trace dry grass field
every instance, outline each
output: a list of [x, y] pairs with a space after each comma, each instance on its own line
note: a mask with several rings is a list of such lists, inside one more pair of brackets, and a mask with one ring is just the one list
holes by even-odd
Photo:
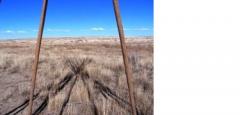
[[[118, 115], [129, 115], [131, 110], [129, 105], [128, 96], [128, 91], [121, 52], [120, 43], [118, 39], [114, 38], [61, 38], [57, 39], [44, 39], [42, 45], [38, 70], [33, 111], [35, 115]], [[34, 50], [35, 40], [9, 40], [7, 41], [0, 41], [0, 115], [8, 114], [11, 115], [26, 115], [28, 111], [28, 105], [29, 91], [31, 83], [31, 69], [34, 57]], [[132, 65], [134, 86], [134, 91], [138, 114], [141, 115], [153, 115], [153, 40], [150, 36], [149, 38], [132, 38], [127, 40], [127, 46], [129, 50], [129, 58]]]

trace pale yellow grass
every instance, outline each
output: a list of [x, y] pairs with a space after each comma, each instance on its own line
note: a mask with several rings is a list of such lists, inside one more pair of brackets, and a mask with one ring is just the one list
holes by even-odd
[[[49, 97], [46, 107], [41, 112], [41, 114], [57, 114], [61, 111], [62, 105], [67, 96], [71, 81], [74, 77], [60, 90], [56, 90], [60, 83], [70, 72], [75, 76], [79, 76], [72, 90], [69, 100], [64, 108], [63, 115], [88, 115], [92, 114], [107, 115], [124, 115], [129, 114], [130, 110], [128, 103], [128, 92], [126, 80], [119, 41], [115, 39], [105, 39], [102, 41], [98, 39], [93, 39], [89, 40], [85, 39], [65, 39], [55, 40], [45, 40], [42, 46], [38, 71], [36, 92], [40, 92], [40, 97], [34, 103], [34, 109], [36, 109], [45, 97]], [[6, 87], [6, 90], [1, 90], [0, 107], [0, 114], [6, 113], [18, 105], [23, 101], [28, 98], [31, 78], [31, 68], [33, 60], [34, 42], [25, 40], [27, 41], [7, 42], [0, 42], [0, 83], [1, 87]], [[144, 115], [153, 115], [153, 48], [152, 39], [132, 39], [127, 41], [130, 54], [129, 58], [132, 65], [135, 97], [139, 114]], [[79, 64], [85, 61], [85, 59], [92, 60], [82, 68], [79, 73], [73, 73], [66, 60], [69, 60], [75, 63], [76, 59]], [[22, 114], [26, 113], [27, 109], [26, 108], [17, 114]], [[85, 76], [89, 76], [84, 80], [81, 79]], [[101, 88], [106, 88], [109, 90], [101, 90]], [[11, 84], [6, 85], [7, 81]]]

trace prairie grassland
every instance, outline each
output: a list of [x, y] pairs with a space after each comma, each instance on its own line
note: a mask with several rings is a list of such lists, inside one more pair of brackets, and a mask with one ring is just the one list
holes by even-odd
[[[37, 77], [37, 84], [35, 92], [34, 107], [34, 114], [47, 115], [97, 115], [125, 115], [130, 114], [130, 108], [128, 98], [128, 90], [119, 41], [115, 38], [88, 39], [72, 38], [66, 38], [62, 39], [49, 39], [43, 40], [41, 51]], [[0, 114], [7, 114], [5, 113], [23, 115], [27, 114], [28, 106], [29, 91], [31, 84], [31, 69], [34, 57], [34, 50], [35, 40], [11, 40], [9, 41], [0, 41]], [[129, 57], [132, 67], [133, 75], [134, 91], [138, 114], [143, 115], [149, 115], [153, 114], [153, 38], [143, 38], [139, 39], [135, 38], [127, 39], [127, 45], [129, 52]]]

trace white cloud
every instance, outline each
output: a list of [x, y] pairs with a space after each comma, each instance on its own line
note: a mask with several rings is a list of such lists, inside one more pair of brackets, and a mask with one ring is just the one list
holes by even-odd
[[92, 28], [91, 29], [91, 30], [96, 31], [104, 31], [105, 29], [101, 27], [94, 27]]
[[1, 33], [10, 34], [23, 34], [28, 32], [24, 30], [4, 30], [2, 31], [1, 32]]
[[23, 30], [18, 30], [17, 33], [22, 33], [20, 34], [27, 33], [27, 31]]
[[6, 30], [4, 31], [3, 32], [3, 33], [7, 33], [11, 34], [15, 32], [11, 30]]
[[47, 31], [52, 32], [70, 32], [72, 30], [66, 29], [54, 29], [48, 28]]
[[148, 28], [139, 28], [139, 30], [146, 31], [151, 30]]
[[147, 31], [151, 29], [147, 28], [124, 28], [124, 30], [137, 31]]

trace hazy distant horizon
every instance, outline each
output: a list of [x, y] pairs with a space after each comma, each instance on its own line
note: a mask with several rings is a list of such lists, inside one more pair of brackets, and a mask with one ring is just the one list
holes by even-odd
[[[86, 39], [84, 38], [89, 39], [95, 39], [99, 38], [97, 39], [112, 38], [119, 38], [119, 36], [58, 36], [54, 37], [52, 36], [48, 36], [44, 37], [43, 35], [43, 39], [67, 39], [67, 38], [80, 39], [78, 38]], [[36, 37], [27, 37], [11, 38], [0, 38], [0, 41], [11, 40], [33, 40], [37, 39], [37, 35]], [[137, 39], [146, 38], [153, 38], [153, 36], [149, 36], [151, 35], [147, 36], [125, 36], [125, 38], [131, 38], [129, 39], [134, 38], [139, 38]]]

